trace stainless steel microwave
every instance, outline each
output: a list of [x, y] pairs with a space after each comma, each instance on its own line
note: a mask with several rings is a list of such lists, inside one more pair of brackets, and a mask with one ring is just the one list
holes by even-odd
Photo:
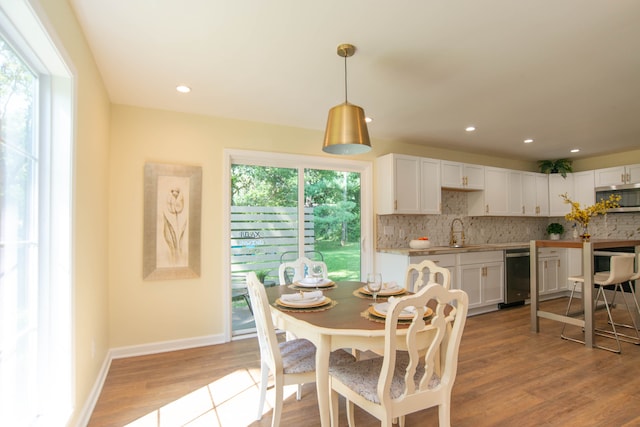
[[607, 210], [610, 212], [640, 212], [640, 183], [635, 184], [613, 185], [612, 186], [600, 187], [595, 188], [595, 193], [596, 203], [602, 199], [608, 199], [610, 194], [617, 194], [621, 196], [621, 200], [619, 202], [620, 207]]

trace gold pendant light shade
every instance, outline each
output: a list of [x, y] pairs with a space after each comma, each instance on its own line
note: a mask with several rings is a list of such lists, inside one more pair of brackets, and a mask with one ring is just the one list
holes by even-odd
[[327, 122], [323, 146], [323, 151], [332, 154], [338, 154], [347, 155], [367, 153], [371, 147], [364, 111], [361, 107], [348, 103], [347, 98], [347, 73], [346, 58], [352, 56], [355, 52], [355, 46], [348, 44], [340, 44], [337, 49], [337, 55], [345, 58], [345, 102], [330, 109]]
[[368, 152], [371, 148], [369, 136], [365, 118], [364, 110], [359, 106], [347, 103], [343, 103], [330, 109], [324, 138], [323, 151], [333, 154], [360, 154]]

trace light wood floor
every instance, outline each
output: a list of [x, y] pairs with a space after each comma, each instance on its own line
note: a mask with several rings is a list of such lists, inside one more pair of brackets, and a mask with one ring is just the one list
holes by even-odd
[[[640, 426], [640, 346], [624, 343], [621, 355], [597, 349], [586, 349], [583, 345], [559, 339], [561, 324], [541, 318], [541, 333], [535, 334], [529, 331], [529, 305], [468, 318], [460, 350], [458, 374], [453, 392], [452, 426]], [[259, 355], [256, 338], [219, 345], [141, 357], [114, 360], [89, 425], [93, 427], [106, 426], [156, 427], [177, 426], [270, 426], [272, 412], [268, 407], [261, 421], [255, 421], [258, 391]], [[294, 388], [288, 389], [291, 394], [286, 397], [281, 426], [320, 426], [314, 384], [305, 384], [302, 401], [295, 401]], [[431, 409], [407, 416], [407, 426], [438, 426], [436, 409]], [[374, 418], [358, 410], [355, 423], [364, 427], [381, 425]], [[567, 299], [543, 303], [546, 311], [562, 312]], [[346, 425], [344, 404], [341, 400], [340, 425]]]

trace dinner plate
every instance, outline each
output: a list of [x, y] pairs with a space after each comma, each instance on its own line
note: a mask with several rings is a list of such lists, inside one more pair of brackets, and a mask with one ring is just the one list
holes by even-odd
[[[369, 307], [369, 313], [375, 316], [379, 317], [386, 318], [387, 312], [389, 306], [388, 302], [378, 304]], [[408, 311], [403, 310], [398, 317], [399, 319], [403, 320], [412, 319], [414, 314]], [[423, 317], [426, 318], [432, 315], [434, 311], [430, 308], [428, 306]]]
[[[406, 289], [397, 286], [392, 288], [384, 289], [378, 292], [378, 296], [387, 296], [404, 294], [406, 291]], [[358, 292], [368, 295], [372, 295], [372, 291], [368, 290], [366, 286], [359, 288]]]
[[321, 281], [317, 282], [315, 280], [311, 281], [307, 281], [306, 279], [302, 279], [302, 280], [295, 282], [295, 285], [299, 287], [316, 288], [324, 287], [328, 287], [334, 285], [334, 282], [329, 279], [321, 279]]
[[331, 302], [331, 299], [325, 296], [309, 299], [289, 301], [282, 301], [279, 297], [275, 303], [284, 307], [295, 308], [304, 308], [319, 307], [327, 304]]

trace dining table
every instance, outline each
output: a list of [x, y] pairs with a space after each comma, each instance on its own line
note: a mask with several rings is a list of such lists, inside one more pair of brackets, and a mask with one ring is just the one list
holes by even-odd
[[[359, 291], [365, 288], [366, 284], [358, 281], [335, 281], [332, 286], [323, 289], [323, 294], [332, 301], [325, 306], [302, 309], [283, 307], [277, 303], [282, 294], [295, 293], [301, 290], [294, 285], [285, 285], [266, 288], [275, 327], [291, 333], [299, 338], [305, 338], [316, 345], [316, 386], [320, 418], [322, 427], [331, 425], [330, 405], [329, 358], [330, 352], [339, 349], [362, 351], [370, 350], [382, 354], [384, 348], [385, 334], [385, 319], [370, 315], [372, 297]], [[401, 328], [397, 337], [399, 349], [406, 348]], [[428, 339], [431, 328], [427, 324], [423, 338]], [[378, 303], [384, 302], [388, 298], [378, 296]]]

